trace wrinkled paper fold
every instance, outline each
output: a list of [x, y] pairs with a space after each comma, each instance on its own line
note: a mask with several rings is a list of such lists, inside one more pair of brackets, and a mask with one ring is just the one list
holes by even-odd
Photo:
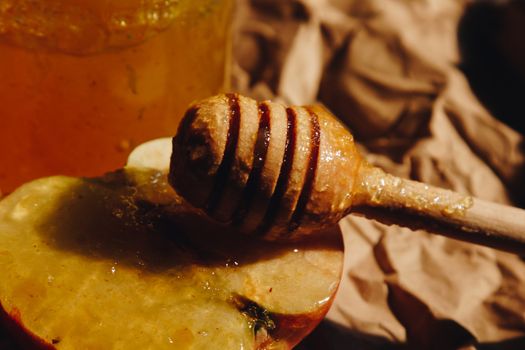
[[[510, 195], [523, 190], [519, 176], [524, 167], [523, 136], [494, 118], [474, 96], [465, 77], [458, 68], [457, 27], [466, 5], [465, 1], [441, 0], [416, 1], [348, 0], [256, 1], [240, 3], [235, 49], [234, 88], [257, 99], [273, 98], [291, 104], [323, 103], [351, 129], [369, 161], [395, 175], [410, 178], [496, 202], [511, 204]], [[336, 300], [327, 319], [351, 332], [376, 340], [369, 343], [409, 343], [415, 348], [457, 349], [472, 343], [495, 343], [525, 336], [525, 264], [519, 257], [433, 235], [427, 232], [387, 226], [351, 215], [340, 222], [346, 245], [345, 273]]]

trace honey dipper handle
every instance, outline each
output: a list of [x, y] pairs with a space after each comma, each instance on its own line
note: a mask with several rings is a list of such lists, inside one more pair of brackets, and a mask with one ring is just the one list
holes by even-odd
[[356, 201], [352, 211], [388, 224], [396, 224], [414, 229], [423, 229], [457, 239], [479, 244], [514, 253], [525, 255], [525, 210], [490, 202], [459, 194], [455, 192], [431, 186], [418, 182], [399, 178], [385, 173], [376, 167], [364, 166], [359, 175], [355, 190]]

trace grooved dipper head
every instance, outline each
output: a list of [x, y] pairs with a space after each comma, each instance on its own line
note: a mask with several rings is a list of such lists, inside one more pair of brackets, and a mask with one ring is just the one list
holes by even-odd
[[217, 221], [231, 225], [240, 231], [270, 239], [293, 239], [313, 232], [335, 223], [347, 212], [352, 203], [354, 182], [361, 160], [350, 133], [326, 110], [320, 106], [289, 107], [267, 101], [261, 102], [235, 94], [223, 94], [200, 101], [189, 108], [174, 139], [169, 178], [172, 185], [189, 203], [198, 208]]

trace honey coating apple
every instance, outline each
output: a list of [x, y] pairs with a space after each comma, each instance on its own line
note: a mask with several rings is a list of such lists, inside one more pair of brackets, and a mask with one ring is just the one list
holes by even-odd
[[0, 202], [0, 300], [4, 325], [8, 325], [23, 349], [36, 348], [79, 349], [287, 349], [292, 347], [311, 331], [327, 312], [338, 285], [342, 267], [342, 242], [338, 233], [291, 243], [268, 243], [250, 237], [229, 234], [181, 204], [182, 200], [167, 183], [164, 170], [140, 167], [144, 161], [138, 160], [130, 168], [96, 179], [55, 177], [38, 180], [23, 186]]

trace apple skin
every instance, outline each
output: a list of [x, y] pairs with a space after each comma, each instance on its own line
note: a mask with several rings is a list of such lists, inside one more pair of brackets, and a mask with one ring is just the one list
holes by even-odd
[[[331, 227], [322, 237], [322, 246], [337, 251], [337, 259], [326, 260], [326, 255], [315, 264], [324, 271], [327, 266], [335, 266], [329, 297], [323, 302], [305, 312], [288, 313], [281, 310], [276, 310], [265, 304], [266, 310], [252, 302], [268, 315], [274, 326], [269, 329], [264, 329], [260, 332], [254, 332], [255, 341], [254, 350], [265, 350], [292, 349], [318, 325], [327, 313], [335, 297], [342, 271], [342, 256], [343, 246], [341, 232], [337, 228]], [[130, 171], [118, 172], [105, 178], [101, 190], [111, 183], [121, 186], [132, 184], [140, 191], [145, 183], [147, 190], [144, 199], [149, 202], [158, 203], [170, 207], [171, 203], [175, 203], [171, 218], [181, 227], [190, 230], [195, 227], [195, 223], [199, 222], [199, 230], [186, 237], [200, 250], [213, 252], [218, 249], [226, 253], [232, 251], [228, 247], [229, 241], [223, 229], [221, 236], [211, 234], [216, 224], [192, 210], [188, 211], [180, 205], [179, 200], [174, 201], [173, 193], [163, 181], [157, 182], [153, 185], [147, 183], [147, 179], [153, 178], [150, 173], [151, 169], [158, 171], [167, 171], [166, 167], [158, 165], [165, 164], [165, 160], [151, 165], [148, 171]], [[27, 323], [30, 316], [25, 317], [16, 309], [10, 308], [0, 302], [0, 328], [5, 329], [7, 334], [11, 337], [10, 341], [25, 350], [40, 349], [52, 349], [61, 348], [60, 339], [53, 345], [49, 339], [45, 340], [36, 336]], [[253, 263], [251, 254], [260, 252], [262, 243], [235, 235], [233, 241], [237, 242], [242, 241], [252, 242], [245, 247], [252, 247], [248, 250], [249, 266]], [[157, 159], [153, 156], [150, 157], [148, 151], [151, 147], [145, 147], [145, 151], [138, 153], [143, 157], [131, 163], [131, 168], [146, 169], [145, 160]], [[242, 307], [237, 306], [237, 310], [248, 318], [257, 321], [258, 318], [243, 312]], [[293, 290], [291, 296], [302, 301], [300, 290]], [[301, 288], [314, 278], [303, 281], [297, 286]], [[304, 268], [305, 261], [297, 265], [299, 271]], [[306, 247], [310, 247], [307, 239], [301, 243]], [[287, 278], [294, 278], [297, 282], [296, 274], [290, 274]], [[278, 263], [283, 264], [283, 258], [279, 256]], [[58, 184], [66, 180], [57, 179]], [[13, 350], [13, 346], [7, 348]], [[98, 179], [96, 183], [101, 184]], [[281, 271], [278, 267], [276, 271]]]
[[[292, 349], [296, 346], [314, 330], [324, 318], [332, 305], [339, 286], [340, 277], [336, 286], [329, 300], [325, 303], [321, 305], [313, 312], [302, 314], [285, 314], [269, 312], [270, 317], [275, 324], [275, 328], [260, 337], [256, 336], [256, 341], [254, 350], [285, 350]], [[24, 326], [20, 312], [16, 309], [8, 313], [0, 302], [0, 328], [3, 328], [8, 336], [11, 343], [19, 345], [17, 349], [32, 350], [47, 350], [58, 349], [54, 345], [49, 343], [35, 335]], [[191, 219], [191, 221], [195, 221], [195, 217], [188, 215]], [[205, 222], [206, 218], [201, 217], [201, 223]], [[9, 350], [16, 350], [10, 347]], [[3, 350], [0, 345], [0, 350]]]
[[276, 339], [283, 339], [287, 344], [289, 349], [291, 349], [297, 345], [318, 326], [327, 313], [333, 302], [334, 298], [332, 297], [328, 303], [314, 313], [302, 315], [281, 315], [276, 317], [276, 323], [279, 325], [274, 335]]
[[[52, 350], [56, 348], [52, 345], [47, 343], [42, 339], [33, 334], [26, 328], [22, 325], [20, 311], [16, 308], [9, 313], [4, 308], [0, 303], [0, 325], [8, 336], [8, 341], [18, 345], [20, 349], [37, 350]], [[14, 350], [11, 347], [10, 350]]]
[[[297, 345], [309, 334], [315, 329], [327, 313], [333, 302], [333, 297], [325, 304], [314, 313], [299, 315], [284, 315], [280, 314], [272, 315], [276, 325], [276, 329], [266, 336], [256, 342], [256, 348], [253, 350], [278, 349], [292, 349]], [[25, 349], [30, 350], [54, 350], [58, 349], [54, 345], [49, 343], [33, 334], [22, 324], [20, 313], [16, 308], [9, 314], [0, 303], [0, 326], [8, 336], [6, 340], [13, 344], [17, 344], [18, 348], [14, 349], [10, 346], [9, 350]], [[1, 346], [0, 350], [4, 350]]]

